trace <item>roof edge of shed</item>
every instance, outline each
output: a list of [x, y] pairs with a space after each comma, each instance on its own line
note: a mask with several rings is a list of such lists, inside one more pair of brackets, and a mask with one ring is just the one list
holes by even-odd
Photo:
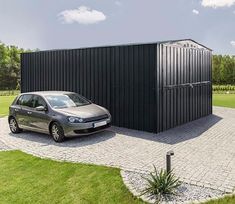
[[42, 52], [57, 51], [77, 50], [82, 49], [102, 48], [116, 47], [123, 46], [147, 45], [162, 44], [170, 43], [174, 43], [184, 41], [190, 41], [199, 45], [200, 46], [204, 47], [204, 48], [209, 50], [212, 51], [212, 49], [202, 44], [197, 42], [197, 41], [187, 38], [185, 39], [173, 40], [157, 41], [153, 42], [149, 42], [143, 43], [145, 42], [135, 43], [131, 43], [121, 44], [111, 45], [95, 46], [74, 48], [56, 49], [42, 50], [30, 52], [24, 52], [20, 54], [23, 54], [38, 53]]

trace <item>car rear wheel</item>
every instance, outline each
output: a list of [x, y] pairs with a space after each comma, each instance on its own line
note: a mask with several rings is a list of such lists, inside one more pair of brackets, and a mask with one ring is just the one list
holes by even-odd
[[11, 117], [13, 118], [10, 118], [9, 122], [9, 126], [12, 133], [15, 134], [19, 133], [23, 130], [21, 129], [20, 129], [17, 122], [15, 118]]
[[54, 141], [59, 143], [64, 141], [65, 138], [63, 129], [60, 125], [59, 123], [55, 122], [51, 125], [50, 133], [51, 131], [51, 136], [53, 137]]

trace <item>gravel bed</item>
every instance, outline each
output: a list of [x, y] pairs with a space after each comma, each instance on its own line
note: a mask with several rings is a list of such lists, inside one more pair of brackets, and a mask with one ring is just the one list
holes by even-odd
[[[177, 195], [175, 196], [170, 196], [162, 199], [164, 200], [160, 203], [178, 203], [182, 204], [182, 203], [203, 202], [212, 199], [216, 199], [224, 196], [224, 192], [217, 190], [212, 189], [210, 188], [202, 187], [185, 183], [182, 183], [180, 187], [179, 186], [176, 190]], [[135, 196], [139, 196], [144, 200], [150, 203], [154, 203], [156, 201], [155, 197], [141, 196], [140, 195], [145, 188], [147, 184], [145, 179], [143, 179], [149, 176], [146, 174], [139, 173], [128, 171], [121, 171], [121, 174], [123, 178], [124, 182], [128, 188]]]

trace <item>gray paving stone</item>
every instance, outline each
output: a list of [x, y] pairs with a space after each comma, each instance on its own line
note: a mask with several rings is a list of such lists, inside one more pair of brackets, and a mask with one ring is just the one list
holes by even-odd
[[0, 140], [0, 151], [4, 151], [11, 150], [11, 148], [9, 147], [4, 143]]
[[102, 133], [84, 137], [70, 139], [61, 144], [57, 144], [47, 135], [29, 132], [25, 132], [15, 135], [11, 134], [9, 130], [6, 118], [0, 118], [0, 149], [15, 148], [40, 157], [44, 157], [59, 160], [65, 160], [73, 162], [77, 162], [90, 163], [118, 167], [124, 170], [129, 170], [141, 172], [153, 171], [153, 163], [158, 169], [165, 168], [165, 155], [167, 151], [172, 150], [176, 153], [172, 160], [172, 165], [177, 176], [181, 177], [183, 181], [190, 183], [190, 182], [211, 187], [215, 189], [222, 189], [228, 192], [234, 191], [235, 183], [235, 109], [213, 107], [214, 114], [175, 128], [158, 134], [154, 134], [122, 128], [113, 127]]

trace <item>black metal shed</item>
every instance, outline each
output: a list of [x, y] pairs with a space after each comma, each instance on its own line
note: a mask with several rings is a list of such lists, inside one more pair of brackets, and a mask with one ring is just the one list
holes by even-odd
[[123, 45], [73, 49], [65, 50], [58, 50], [42, 51], [30, 53], [23, 53], [21, 57], [21, 91], [24, 92], [44, 90], [67, 90], [77, 92], [96, 103], [105, 107], [112, 113], [113, 125], [156, 133], [199, 118], [208, 115], [212, 113], [212, 95], [211, 72], [211, 65], [212, 51], [208, 48], [190, 39], [185, 40], [169, 41], [152, 43]]

